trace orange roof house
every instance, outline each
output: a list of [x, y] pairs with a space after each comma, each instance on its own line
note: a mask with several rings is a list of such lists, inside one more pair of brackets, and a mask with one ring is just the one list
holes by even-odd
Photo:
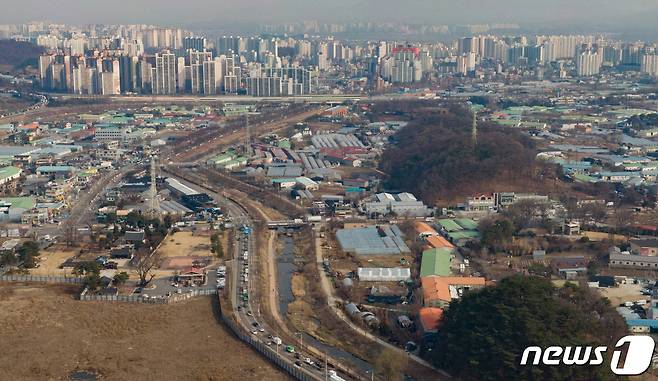
[[485, 287], [485, 279], [481, 277], [444, 277], [431, 275], [433, 276], [426, 276], [421, 278], [423, 293], [423, 304], [427, 307], [437, 307], [442, 308], [448, 305], [452, 299], [459, 299], [459, 294], [458, 289], [468, 289]]
[[418, 236], [418, 239], [426, 241], [425, 249], [438, 248], [454, 248], [454, 245], [441, 236], [439, 234], [436, 230], [426, 223], [424, 222], [418, 221], [414, 223], [414, 228]]
[[419, 238], [423, 238], [431, 236], [437, 236], [438, 232], [433, 228], [427, 224], [423, 222], [419, 221], [417, 221], [414, 226], [415, 230], [418, 235]]
[[443, 317], [443, 309], [439, 308], [431, 307], [422, 307], [419, 312], [419, 318], [421, 325], [421, 327], [424, 333], [434, 333], [437, 331]]
[[431, 236], [426, 238], [425, 240], [427, 244], [430, 248], [450, 248], [450, 249], [454, 248], [454, 245], [448, 241], [448, 240], [441, 236], [436, 235], [438, 236]]
[[26, 130], [33, 131], [38, 129], [39, 128], [39, 124], [35, 122], [33, 123], [26, 124], [24, 125], [18, 126], [18, 129], [22, 130]]

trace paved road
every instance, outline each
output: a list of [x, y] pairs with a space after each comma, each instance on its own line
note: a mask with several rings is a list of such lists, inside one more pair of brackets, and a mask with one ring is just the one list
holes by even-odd
[[[232, 102], [236, 103], [243, 102], [253, 103], [258, 102], [301, 102], [305, 101], [322, 102], [342, 102], [348, 100], [370, 99], [368, 95], [362, 94], [344, 94], [340, 95], [315, 95], [293, 96], [267, 97], [241, 96], [237, 95], [215, 96], [199, 96], [181, 95], [177, 96], [127, 95], [118, 95], [110, 96], [94, 95], [92, 99], [102, 99], [114, 101], [129, 102], [211, 102]], [[62, 99], [88, 99], [92, 97], [86, 96], [74, 94], [50, 93], [48, 95]], [[391, 96], [379, 96], [371, 98], [386, 99], [398, 97], [401, 95], [391, 94]]]
[[[234, 259], [231, 264], [232, 271], [231, 276], [234, 287], [231, 298], [239, 322], [256, 337], [261, 341], [270, 345], [274, 350], [291, 364], [296, 364], [313, 377], [320, 380], [326, 378], [324, 362], [306, 353], [296, 343], [284, 342], [279, 346], [272, 342], [272, 337], [283, 337], [265, 322], [262, 318], [259, 304], [255, 300], [254, 295], [256, 291], [253, 283], [257, 280], [254, 272], [257, 260], [252, 234], [242, 230], [236, 234], [234, 245]], [[227, 200], [223, 203], [235, 223], [248, 229], [253, 227], [249, 216], [237, 205]], [[285, 352], [286, 345], [292, 345], [299, 356]], [[304, 362], [306, 358], [319, 366], [311, 365]], [[249, 271], [248, 275], [245, 271]]]
[[[316, 379], [323, 380], [327, 377], [326, 370], [332, 368], [332, 363], [337, 364], [338, 362], [335, 358], [321, 359], [301, 351], [300, 344], [295, 338], [291, 339], [271, 326], [262, 318], [260, 306], [257, 302], [255, 295], [258, 291], [255, 285], [258, 280], [256, 272], [259, 266], [257, 262], [258, 257], [255, 253], [255, 244], [251, 235], [243, 232], [237, 232], [235, 236], [233, 259], [227, 262], [231, 269], [231, 281], [227, 283], [235, 286], [231, 295], [231, 299], [238, 323], [242, 325], [247, 331], [256, 331], [253, 335], [265, 343], [271, 342], [270, 335], [280, 337], [283, 341], [282, 346], [271, 345], [272, 349], [284, 355], [282, 357], [292, 365], [296, 362], [302, 362], [301, 367], [306, 372]], [[215, 199], [229, 216], [234, 224], [239, 227], [246, 226], [253, 228], [253, 220], [241, 206], [206, 187], [202, 187], [211, 197]], [[293, 354], [284, 353], [286, 345], [292, 345], [299, 354], [299, 359]], [[329, 367], [322, 366], [323, 369], [303, 363], [307, 356], [315, 364], [323, 365], [327, 363]], [[201, 187], [185, 180], [179, 177], [180, 181], [188, 186]], [[246, 281], [244, 279], [244, 268], [250, 268]], [[243, 260], [245, 251], [247, 252], [247, 261]], [[246, 293], [247, 297], [246, 302], [241, 296]], [[349, 379], [346, 375], [340, 374], [345, 379]], [[302, 340], [307, 340], [308, 336], [304, 336]]]
[[206, 272], [206, 278], [207, 280], [205, 285], [192, 287], [186, 287], [182, 285], [174, 286], [173, 276], [169, 277], [154, 278], [148, 287], [155, 286], [155, 288], [148, 288], [145, 292], [150, 296], [164, 296], [168, 294], [177, 294], [179, 289], [181, 293], [186, 293], [194, 290], [203, 289], [215, 289], [217, 277], [216, 270], [216, 266], [210, 266]]
[[76, 226], [90, 220], [91, 216], [96, 212], [98, 202], [100, 201], [101, 193], [109, 187], [116, 185], [128, 172], [136, 168], [133, 166], [126, 166], [118, 170], [112, 170], [107, 173], [103, 174], [99, 180], [94, 182], [91, 189], [79, 192], [75, 195], [74, 204], [70, 210], [68, 220], [72, 225]]

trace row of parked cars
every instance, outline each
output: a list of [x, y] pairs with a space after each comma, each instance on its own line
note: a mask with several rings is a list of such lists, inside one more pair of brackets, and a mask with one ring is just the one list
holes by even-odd
[[219, 289], [223, 289], [225, 287], [226, 283], [226, 266], [219, 266], [216, 271], [217, 277], [217, 281], [216, 281], [218, 290]]

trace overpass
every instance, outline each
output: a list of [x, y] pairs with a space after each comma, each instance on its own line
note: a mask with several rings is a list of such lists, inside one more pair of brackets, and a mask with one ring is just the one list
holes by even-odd
[[267, 224], [268, 229], [274, 229], [282, 227], [283, 228], [297, 228], [301, 227], [305, 225], [304, 221], [300, 219], [299, 219], [294, 220], [271, 221], [270, 220]]

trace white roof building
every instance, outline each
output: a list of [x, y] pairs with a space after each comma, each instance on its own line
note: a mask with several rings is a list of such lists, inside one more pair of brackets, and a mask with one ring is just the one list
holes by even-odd
[[358, 276], [361, 281], [386, 282], [390, 282], [405, 281], [411, 278], [410, 268], [358, 268]]

